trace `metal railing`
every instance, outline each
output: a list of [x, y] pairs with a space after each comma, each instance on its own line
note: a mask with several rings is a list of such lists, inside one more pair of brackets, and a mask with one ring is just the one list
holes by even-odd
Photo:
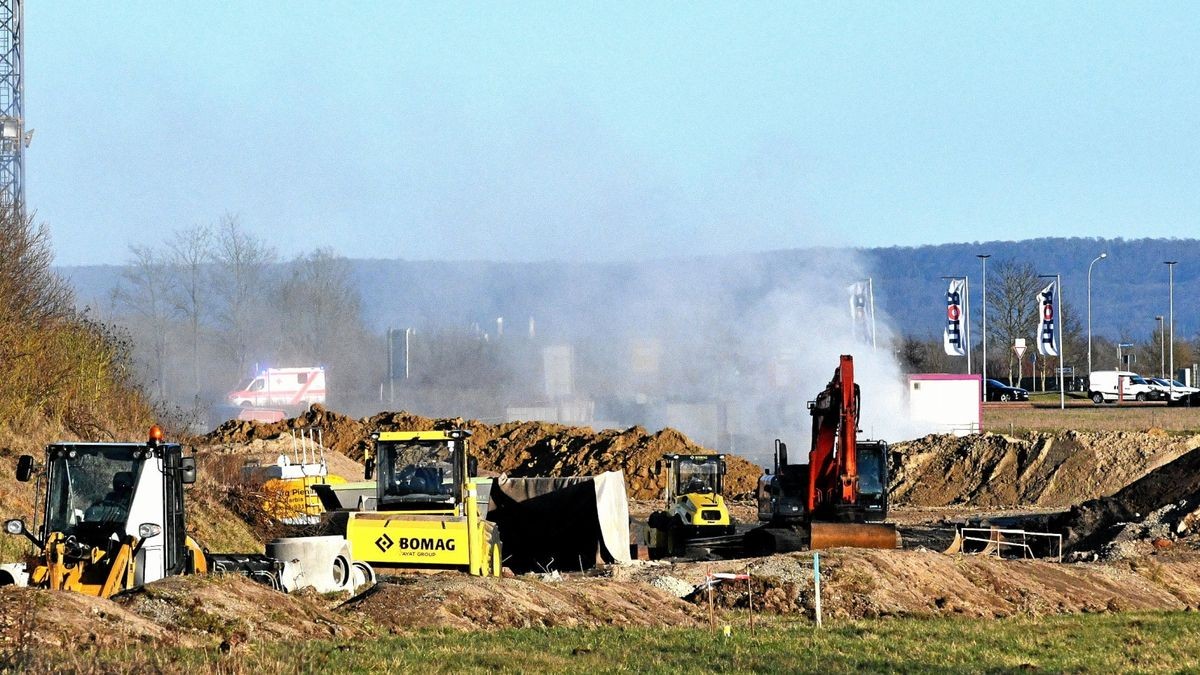
[[[965, 527], [957, 529], [954, 541], [946, 552], [970, 555], [993, 555], [1001, 559], [1007, 553], [1026, 559], [1051, 558], [1058, 562], [1062, 562], [1062, 535], [1055, 533], [1027, 531], [1022, 529], [988, 528], [973, 528]], [[1050, 551], [1050, 555], [1038, 555], [1031, 543], [1046, 543], [1045, 547], [1040, 546], [1037, 548]], [[980, 550], [969, 550], [976, 547]]]

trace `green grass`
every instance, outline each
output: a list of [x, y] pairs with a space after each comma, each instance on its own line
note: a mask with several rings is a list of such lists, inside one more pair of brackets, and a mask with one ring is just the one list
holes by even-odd
[[1200, 613], [1143, 613], [1061, 616], [999, 620], [937, 619], [898, 619], [844, 622], [818, 629], [807, 621], [791, 622], [772, 616], [752, 635], [745, 626], [745, 615], [735, 618], [733, 638], [713, 637], [707, 629], [533, 629], [475, 633], [427, 632], [343, 642], [316, 641], [235, 647], [227, 656], [215, 650], [169, 650], [144, 648], [63, 654], [64, 660], [38, 664], [35, 670], [69, 669], [134, 671], [313, 672], [697, 672], [936, 672], [1041, 670], [1046, 671], [1200, 671]]

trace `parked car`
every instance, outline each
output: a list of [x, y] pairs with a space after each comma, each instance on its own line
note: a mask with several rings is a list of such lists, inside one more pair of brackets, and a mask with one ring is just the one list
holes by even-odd
[[1171, 380], [1163, 378], [1146, 378], [1151, 382], [1162, 388], [1164, 392], [1164, 400], [1168, 400], [1170, 404], [1180, 404], [1190, 402], [1194, 404], [1200, 401], [1200, 388], [1192, 387], [1186, 385], [1176, 380]]
[[1025, 389], [1017, 387], [1012, 387], [994, 379], [986, 379], [985, 384], [986, 400], [991, 401], [1027, 401], [1029, 398], [1029, 392]]
[[1174, 391], [1167, 385], [1165, 380], [1160, 381], [1160, 378], [1150, 378], [1145, 378], [1150, 390], [1148, 400], [1157, 401], [1168, 401], [1173, 400], [1177, 401], [1184, 395], [1183, 392], [1178, 390]]

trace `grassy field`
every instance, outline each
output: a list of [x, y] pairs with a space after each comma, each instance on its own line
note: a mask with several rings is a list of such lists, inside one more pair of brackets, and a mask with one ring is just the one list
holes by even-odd
[[1170, 407], [1160, 404], [1095, 405], [1083, 398], [1067, 398], [1066, 409], [1059, 409], [1059, 396], [1038, 394], [1033, 397], [1032, 404], [1019, 403], [987, 405], [983, 411], [983, 430], [1002, 433], [1025, 430], [1056, 431], [1070, 429], [1080, 431], [1144, 431], [1155, 429], [1183, 433], [1191, 432], [1200, 433], [1200, 408]]
[[18, 670], [139, 671], [183, 672], [202, 669], [217, 672], [711, 672], [938, 672], [1034, 670], [1103, 672], [1122, 671], [1195, 671], [1200, 669], [1200, 613], [1143, 613], [1059, 616], [999, 620], [919, 619], [845, 622], [819, 629], [807, 621], [789, 622], [772, 617], [752, 635], [738, 616], [731, 639], [715, 636], [705, 629], [531, 629], [478, 633], [434, 632], [346, 642], [314, 642], [236, 647], [226, 655], [217, 650], [173, 650], [138, 647], [89, 653], [87, 649], [58, 654], [64, 658], [32, 664], [3, 664]]

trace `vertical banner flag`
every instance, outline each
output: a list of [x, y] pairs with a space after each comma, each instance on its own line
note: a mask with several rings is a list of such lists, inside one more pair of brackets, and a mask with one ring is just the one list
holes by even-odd
[[963, 329], [963, 290], [965, 283], [965, 279], [951, 279], [946, 298], [946, 310], [947, 320], [944, 332], [944, 347], [946, 354], [953, 356], [964, 356], [966, 352]]
[[870, 336], [867, 327], [867, 282], [859, 281], [847, 287], [850, 294], [850, 307], [853, 335], [860, 340], [869, 341]]
[[1056, 315], [1056, 282], [1052, 281], [1038, 293], [1039, 317], [1039, 326], [1037, 340], [1037, 349], [1039, 354], [1045, 356], [1058, 356], [1058, 329]]

